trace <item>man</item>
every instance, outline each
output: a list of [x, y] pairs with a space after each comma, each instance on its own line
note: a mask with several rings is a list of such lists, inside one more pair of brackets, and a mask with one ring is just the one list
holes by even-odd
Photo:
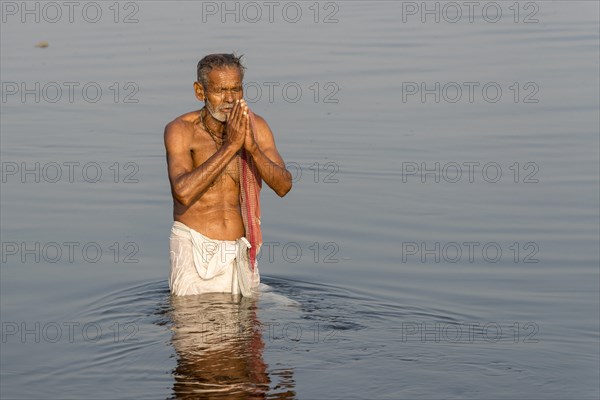
[[169, 282], [171, 293], [175, 295], [188, 295], [212, 292], [226, 292], [251, 296], [260, 281], [256, 259], [261, 244], [259, 194], [262, 179], [282, 198], [292, 187], [291, 177], [275, 145], [272, 132], [264, 119], [252, 113], [243, 99], [243, 78], [245, 69], [239, 58], [232, 54], [211, 54], [199, 61], [197, 71], [197, 80], [194, 84], [195, 96], [206, 105], [200, 110], [181, 115], [166, 126], [164, 136], [173, 204], [174, 224], [171, 231], [170, 242], [171, 268]]

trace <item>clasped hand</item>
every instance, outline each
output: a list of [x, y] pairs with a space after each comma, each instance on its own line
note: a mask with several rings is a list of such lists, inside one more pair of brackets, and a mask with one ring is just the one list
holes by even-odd
[[256, 144], [250, 122], [250, 111], [245, 101], [243, 100], [237, 100], [227, 121], [226, 130], [226, 141], [237, 150], [243, 147], [248, 151], [251, 152], [256, 148]]

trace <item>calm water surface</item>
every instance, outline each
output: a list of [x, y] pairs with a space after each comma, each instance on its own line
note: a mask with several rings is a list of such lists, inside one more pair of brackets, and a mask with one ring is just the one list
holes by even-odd
[[[277, 3], [271, 14], [264, 3], [139, 1], [114, 7], [102, 2], [98, 23], [91, 9], [76, 9], [71, 24], [66, 7], [56, 23], [54, 11], [39, 4], [40, 22], [2, 3], [1, 50], [2, 265], [1, 271], [1, 398], [391, 398], [598, 399], [599, 363], [599, 3], [587, 1], [484, 2], [470, 14], [466, 5], [428, 2], [433, 14], [424, 14], [421, 2], [362, 1]], [[171, 299], [167, 283], [171, 204], [162, 139], [164, 125], [178, 115], [200, 107], [191, 90], [197, 61], [205, 54], [225, 51], [246, 54], [246, 97], [254, 110], [269, 121], [281, 153], [295, 177], [294, 189], [283, 200], [267, 189], [262, 192], [265, 245], [260, 260], [264, 288], [257, 300], [220, 295]], [[45, 39], [49, 48], [33, 47]]]

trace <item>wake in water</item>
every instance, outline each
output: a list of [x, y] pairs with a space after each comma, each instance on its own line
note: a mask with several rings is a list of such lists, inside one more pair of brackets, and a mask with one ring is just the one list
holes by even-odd
[[[339, 387], [336, 393], [340, 398], [369, 397], [369, 393], [394, 393], [398, 382], [373, 373], [373, 360], [377, 359], [378, 366], [391, 371], [408, 362], [412, 366], [406, 374], [423, 363], [430, 370], [430, 362], [440, 356], [433, 348], [426, 351], [416, 342], [403, 342], [400, 329], [404, 321], [425, 321], [429, 324], [457, 321], [452, 312], [386, 304], [343, 288], [266, 277], [255, 299], [220, 293], [178, 297], [171, 296], [166, 281], [149, 282], [117, 291], [102, 297], [65, 319], [109, 328], [102, 336], [91, 341], [69, 343], [61, 358], [55, 358], [56, 369], [41, 366], [33, 371], [25, 383], [35, 388], [45, 382], [49, 397], [78, 398], [74, 393], [98, 392], [99, 384], [103, 391], [98, 397], [123, 398], [125, 393], [132, 398], [164, 397], [179, 398], [297, 398], [296, 377], [301, 370], [303, 378], [316, 383], [310, 388], [304, 388], [302, 397], [315, 397]], [[357, 383], [351, 393], [345, 389], [349, 373]], [[100, 385], [98, 377], [112, 385]], [[318, 379], [326, 370], [327, 380]]]

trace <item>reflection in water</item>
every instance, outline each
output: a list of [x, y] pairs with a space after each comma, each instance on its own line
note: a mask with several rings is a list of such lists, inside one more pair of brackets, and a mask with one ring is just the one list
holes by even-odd
[[263, 398], [295, 398], [293, 372], [289, 369], [282, 374], [278, 374], [279, 383], [271, 389], [271, 381], [263, 355], [264, 346], [261, 325], [256, 316], [256, 298], [248, 298], [229, 294], [215, 293], [193, 296], [171, 297], [173, 329], [172, 342], [178, 357], [177, 367], [173, 373], [175, 380], [173, 390], [175, 398], [223, 398], [232, 399]]

